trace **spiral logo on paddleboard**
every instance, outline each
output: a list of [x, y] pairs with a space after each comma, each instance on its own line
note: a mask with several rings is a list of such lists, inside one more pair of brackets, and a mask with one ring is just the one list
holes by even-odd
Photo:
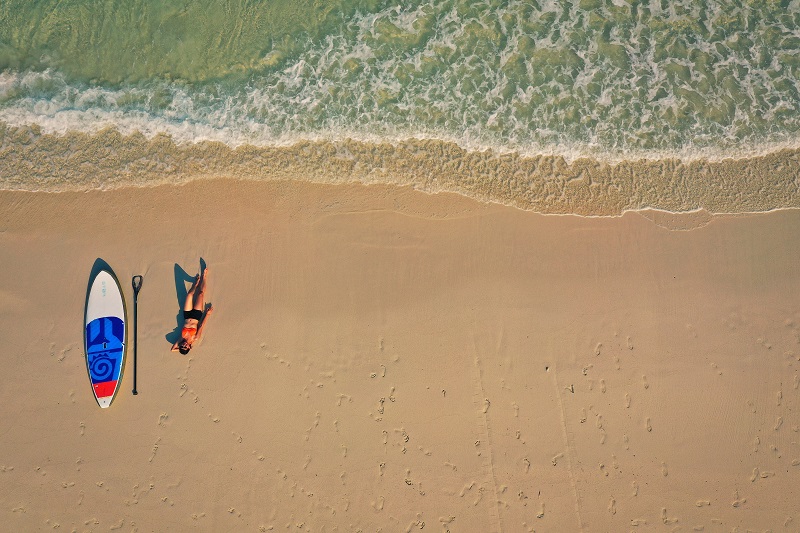
[[115, 361], [104, 354], [99, 354], [93, 358], [90, 364], [90, 370], [93, 380], [97, 382], [111, 381], [113, 378], [115, 366]]

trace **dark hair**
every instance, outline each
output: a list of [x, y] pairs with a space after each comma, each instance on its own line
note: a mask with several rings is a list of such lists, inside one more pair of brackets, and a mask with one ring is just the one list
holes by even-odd
[[181, 346], [179, 346], [179, 352], [183, 355], [184, 355], [188, 354], [191, 348], [191, 346], [187, 348], [185, 348]]

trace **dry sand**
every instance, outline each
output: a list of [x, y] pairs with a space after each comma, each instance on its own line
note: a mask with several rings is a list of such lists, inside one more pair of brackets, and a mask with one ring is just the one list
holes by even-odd
[[[0, 192], [0, 488], [2, 531], [181, 531], [669, 531], [800, 530], [800, 211], [733, 217], [678, 217], [657, 213], [598, 219], [538, 215], [446, 194], [432, 196], [402, 188], [212, 180], [182, 186], [81, 193]], [[102, 411], [92, 398], [82, 347], [82, 315], [88, 275], [96, 257], [106, 259], [121, 279], [131, 313], [131, 275], [145, 275], [139, 302], [139, 396], [132, 396], [132, 354], [130, 349], [122, 389], [111, 408]], [[166, 337], [176, 328], [182, 272], [194, 275], [203, 256], [211, 271], [209, 300], [217, 307], [203, 342], [187, 357], [170, 352]]]

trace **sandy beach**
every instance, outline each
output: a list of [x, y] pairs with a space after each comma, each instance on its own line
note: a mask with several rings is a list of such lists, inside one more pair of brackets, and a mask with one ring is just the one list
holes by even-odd
[[[429, 195], [406, 187], [214, 180], [176, 186], [59, 193], [0, 191], [0, 410], [0, 529], [7, 531], [506, 531], [800, 531], [800, 267], [799, 210], [728, 216], [627, 213], [620, 217], [546, 216], [448, 194]], [[121, 282], [131, 318], [133, 274], [145, 276], [138, 302], [138, 396], [132, 396], [132, 338], [121, 391], [110, 408], [101, 411], [92, 396], [82, 345], [82, 318], [89, 271], [98, 256], [112, 265]], [[168, 338], [178, 326], [179, 300], [203, 257], [210, 270], [208, 299], [215, 307], [204, 341], [187, 356], [171, 353]], [[179, 207], [195, 203], [195, 216]]]

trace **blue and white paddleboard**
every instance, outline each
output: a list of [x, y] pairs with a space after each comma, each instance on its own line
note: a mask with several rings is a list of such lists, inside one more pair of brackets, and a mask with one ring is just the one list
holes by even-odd
[[94, 395], [101, 408], [109, 408], [119, 389], [125, 360], [126, 346], [125, 303], [119, 283], [111, 268], [99, 258], [92, 271], [87, 292], [85, 312], [85, 350], [87, 367]]

